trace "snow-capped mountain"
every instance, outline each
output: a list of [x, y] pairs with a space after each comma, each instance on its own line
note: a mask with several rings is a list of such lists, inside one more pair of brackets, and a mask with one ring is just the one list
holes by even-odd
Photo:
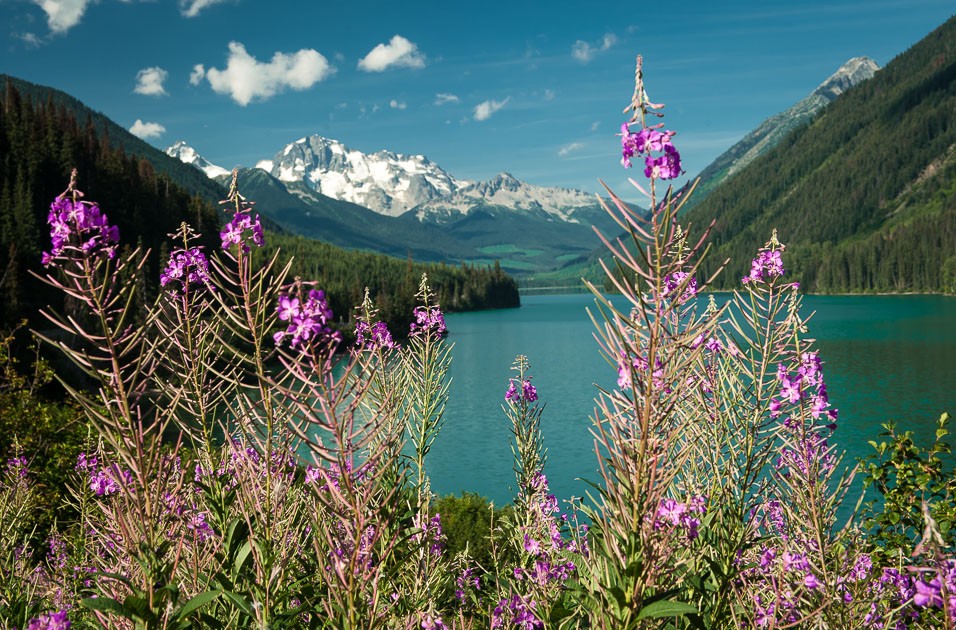
[[256, 166], [284, 183], [300, 182], [325, 196], [358, 204], [385, 215], [397, 216], [427, 201], [452, 194], [471, 183], [458, 180], [422, 155], [405, 155], [383, 150], [368, 154], [350, 148], [340, 142], [316, 134], [287, 145], [271, 159], [258, 162]]
[[504, 171], [487, 182], [482, 182], [463, 187], [453, 194], [422, 203], [414, 209], [415, 216], [421, 221], [446, 222], [467, 214], [476, 207], [493, 206], [535, 214], [544, 213], [551, 221], [555, 219], [572, 223], [581, 223], [582, 219], [574, 215], [583, 208], [592, 209], [599, 204], [595, 196], [576, 190], [557, 187], [539, 187], [521, 181]]
[[213, 164], [201, 156], [191, 147], [184, 141], [180, 140], [165, 150], [166, 154], [183, 162], [191, 165], [202, 171], [211, 179], [224, 175], [228, 175], [232, 172], [217, 165]]

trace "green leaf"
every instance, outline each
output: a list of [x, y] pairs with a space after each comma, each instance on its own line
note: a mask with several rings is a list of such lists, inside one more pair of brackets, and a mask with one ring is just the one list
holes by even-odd
[[219, 597], [223, 592], [219, 590], [210, 590], [197, 595], [188, 601], [178, 612], [175, 618], [181, 620], [186, 618], [199, 608]]
[[242, 568], [248, 558], [251, 551], [251, 544], [247, 539], [237, 552], [233, 565], [234, 573], [237, 576], [241, 574]]
[[678, 616], [688, 614], [695, 614], [699, 612], [695, 606], [682, 602], [677, 601], [661, 600], [649, 604], [643, 607], [638, 615], [637, 619], [657, 618], [671, 616]]
[[144, 620], [150, 619], [153, 615], [146, 598], [132, 595], [126, 597], [123, 603], [123, 607], [133, 616], [129, 617]]
[[253, 614], [252, 608], [247, 600], [241, 595], [228, 591], [222, 591], [223, 596], [230, 601], [247, 615], [251, 617]]
[[81, 600], [81, 605], [88, 609], [102, 612], [113, 613], [128, 619], [134, 619], [123, 605], [118, 601], [112, 598], [104, 597], [98, 597], [96, 598], [85, 598]]

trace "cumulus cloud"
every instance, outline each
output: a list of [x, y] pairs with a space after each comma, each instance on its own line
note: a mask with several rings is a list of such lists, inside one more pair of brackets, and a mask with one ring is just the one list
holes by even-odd
[[577, 142], [573, 142], [564, 146], [559, 149], [558, 154], [561, 157], [565, 157], [574, 152], [584, 148], [584, 144]]
[[[304, 90], [332, 75], [336, 71], [324, 56], [312, 49], [304, 49], [292, 54], [276, 52], [269, 63], [259, 62], [256, 58], [248, 54], [243, 44], [236, 42], [229, 42], [229, 56], [226, 68], [222, 70], [211, 68], [205, 71], [205, 77], [215, 92], [228, 95], [240, 105], [245, 106], [254, 100], [265, 100], [288, 88], [296, 90]], [[197, 72], [198, 68], [194, 68], [194, 76]]]
[[460, 98], [456, 95], [448, 93], [437, 93], [434, 104], [437, 106], [441, 106], [450, 103], [460, 103]]
[[198, 86], [202, 81], [205, 76], [205, 68], [203, 64], [195, 64], [190, 74], [189, 81], [191, 85]]
[[64, 33], [80, 22], [91, 0], [32, 0], [43, 10], [47, 17], [47, 22], [50, 30], [57, 34]]
[[130, 133], [142, 139], [156, 138], [166, 132], [166, 130], [164, 126], [158, 123], [152, 122], [144, 122], [138, 118], [133, 125], [129, 128]]
[[489, 119], [493, 114], [501, 109], [510, 101], [510, 97], [506, 97], [503, 101], [490, 100], [486, 100], [475, 107], [473, 117], [477, 121], [483, 121]]
[[425, 57], [418, 49], [416, 44], [399, 35], [394, 35], [388, 44], [381, 43], [376, 46], [362, 59], [358, 63], [358, 68], [368, 72], [381, 72], [391, 67], [420, 68], [425, 67]]
[[198, 16], [200, 12], [209, 7], [227, 1], [225, 0], [179, 0], [179, 6], [181, 14], [186, 17], [194, 17]]
[[407, 106], [405, 102], [401, 102], [394, 99], [392, 99], [389, 104], [391, 108], [400, 110], [404, 110]]
[[160, 67], [151, 67], [140, 70], [137, 74], [134, 92], [138, 94], [153, 96], [160, 96], [167, 95], [163, 85], [164, 82], [168, 76], [168, 72]]
[[606, 33], [599, 42], [593, 45], [583, 40], [577, 40], [572, 46], [572, 56], [582, 63], [589, 63], [600, 53], [608, 50], [618, 42], [618, 37], [612, 33]]

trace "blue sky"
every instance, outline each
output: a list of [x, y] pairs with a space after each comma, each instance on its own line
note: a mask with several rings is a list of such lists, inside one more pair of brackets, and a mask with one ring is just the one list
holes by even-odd
[[504, 170], [532, 184], [600, 191], [599, 178], [620, 191], [635, 173], [621, 169], [617, 134], [633, 89], [634, 57], [643, 54], [646, 86], [651, 100], [666, 103], [664, 124], [674, 130], [687, 174], [692, 176], [763, 120], [804, 97], [851, 56], [870, 56], [882, 67], [955, 13], [953, 0], [804, 0], [800, 2], [766, 0], [653, 3], [525, 1], [442, 2], [308, 2], [233, 0], [0, 0], [0, 72], [66, 91], [162, 149], [182, 138], [209, 160], [224, 167], [251, 166], [302, 136], [318, 133], [368, 153], [385, 148], [401, 153], [423, 154], [460, 179], [485, 180]]

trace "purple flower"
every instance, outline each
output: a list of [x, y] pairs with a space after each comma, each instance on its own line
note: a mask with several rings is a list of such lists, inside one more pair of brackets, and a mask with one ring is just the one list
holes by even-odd
[[175, 295], [181, 290], [185, 290], [188, 286], [201, 284], [211, 289], [212, 285], [209, 275], [208, 262], [200, 247], [195, 247], [188, 249], [178, 249], [173, 251], [165, 269], [160, 276], [160, 286], [172, 285], [171, 290]]
[[535, 387], [530, 381], [530, 377], [521, 381], [521, 391], [519, 392], [515, 379], [510, 380], [508, 389], [505, 395], [505, 400], [516, 403], [520, 403], [524, 401], [528, 403], [535, 402], [538, 398], [537, 392]]
[[[220, 234], [223, 249], [228, 249], [233, 245], [239, 245], [243, 252], [248, 252], [250, 248], [246, 241], [250, 240], [258, 247], [264, 246], [264, 237], [259, 215], [253, 219], [248, 211], [238, 210], [230, 222], [226, 224]], [[246, 231], [251, 233], [246, 237]]]
[[921, 580], [915, 580], [915, 586], [916, 592], [913, 598], [913, 603], [920, 607], [930, 607], [943, 608], [943, 600], [941, 592], [941, 583], [938, 577], [927, 583]]
[[7, 473], [14, 478], [25, 478], [29, 472], [27, 459], [22, 455], [9, 459], [7, 462]]
[[312, 289], [305, 300], [285, 294], [281, 294], [278, 301], [277, 313], [280, 321], [288, 321], [289, 325], [285, 331], [278, 332], [273, 336], [277, 345], [281, 344], [285, 337], [291, 337], [290, 348], [300, 347], [304, 351], [308, 343], [319, 344], [334, 344], [341, 340], [341, 334], [337, 331], [333, 331], [330, 325], [333, 315], [323, 291]]
[[649, 156], [645, 158], [645, 176], [653, 179], [658, 178], [664, 180], [678, 178], [682, 172], [681, 158], [679, 153], [673, 145], [667, 144], [664, 149], [664, 155], [653, 157]]
[[119, 231], [117, 227], [109, 225], [107, 218], [96, 204], [74, 200], [64, 196], [59, 196], [53, 202], [48, 216], [52, 245], [51, 251], [42, 253], [42, 261], [44, 265], [49, 266], [70, 247], [89, 253], [103, 252], [110, 259], [114, 258], [119, 240]]
[[509, 598], [500, 600], [492, 615], [492, 628], [517, 628], [523, 630], [534, 630], [544, 628], [543, 622], [536, 617], [533, 611], [536, 607], [536, 603], [533, 599], [526, 603], [520, 595], [514, 594]]
[[414, 309], [415, 322], [411, 323], [410, 328], [410, 334], [415, 335], [425, 334], [429, 331], [436, 335], [442, 335], [446, 333], [447, 329], [443, 315], [441, 311], [438, 307], [427, 308], [420, 306]]
[[212, 538], [215, 537], [215, 532], [206, 520], [206, 514], [203, 512], [196, 512], [192, 517], [187, 524], [187, 529], [188, 529], [194, 532], [198, 541], [203, 542]]
[[356, 344], [359, 348], [373, 351], [380, 350], [390, 350], [398, 348], [398, 344], [394, 341], [386, 324], [380, 321], [371, 325], [367, 322], [359, 320], [356, 325], [355, 331], [356, 337]]
[[785, 271], [782, 262], [781, 254], [780, 250], [767, 250], [759, 253], [757, 257], [753, 259], [750, 273], [742, 279], [742, 283], [747, 284], [747, 283], [766, 282], [768, 278], [776, 278], [784, 275]]
[[[676, 132], [668, 130], [662, 132], [655, 129], [644, 128], [636, 133], [631, 133], [628, 123], [624, 123], [621, 128], [622, 146], [622, 163], [625, 168], [631, 168], [631, 158], [640, 155], [645, 155], [645, 176], [654, 179], [674, 179], [682, 173], [680, 154], [670, 141]], [[655, 157], [651, 153], [664, 153]]]
[[300, 304], [298, 298], [287, 296], [289, 295], [281, 295], [279, 299], [278, 318], [282, 321], [290, 321], [300, 316]]
[[693, 298], [698, 293], [698, 287], [696, 279], [692, 277], [687, 281], [688, 273], [679, 271], [671, 274], [665, 279], [664, 291], [662, 297], [666, 298], [671, 296], [676, 293], [680, 286], [684, 283], [683, 292], [676, 299], [681, 304]]
[[67, 616], [67, 610], [59, 610], [61, 611], [41, 614], [38, 618], [31, 619], [26, 630], [69, 630], [71, 624]]

